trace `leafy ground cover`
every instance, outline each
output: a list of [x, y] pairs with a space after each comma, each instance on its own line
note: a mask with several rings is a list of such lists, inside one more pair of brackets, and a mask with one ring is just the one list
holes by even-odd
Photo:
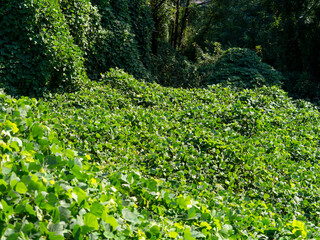
[[112, 70], [102, 77], [101, 83], [89, 82], [78, 92], [51, 96], [38, 100], [27, 98], [14, 99], [4, 94], [0, 94], [0, 152], [1, 156], [0, 179], [0, 239], [204, 239], [320, 239], [319, 170], [319, 112], [309, 103], [302, 101], [292, 101], [285, 92], [276, 87], [263, 87], [252, 90], [235, 90], [217, 85], [204, 89], [185, 89], [165, 88], [155, 84], [140, 82], [120, 70]]

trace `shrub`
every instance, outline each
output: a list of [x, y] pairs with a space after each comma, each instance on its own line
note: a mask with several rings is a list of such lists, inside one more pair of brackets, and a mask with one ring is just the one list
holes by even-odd
[[198, 65], [211, 65], [215, 63], [219, 60], [221, 56], [224, 52], [220, 43], [218, 42], [213, 42], [215, 43], [210, 43], [213, 47], [213, 51], [210, 51], [207, 47], [204, 52], [201, 48], [201, 47], [196, 44], [194, 44], [195, 58], [196, 61]]
[[209, 85], [219, 83], [227, 83], [239, 88], [252, 88], [259, 87], [265, 85], [269, 86], [276, 85], [280, 85], [284, 79], [283, 75], [279, 72], [274, 69], [268, 64], [262, 63], [261, 59], [254, 51], [247, 49], [236, 48], [232, 48], [225, 51], [217, 61], [213, 64], [204, 64], [199, 67], [199, 73], [204, 81]]
[[81, 55], [81, 50], [74, 44], [64, 17], [57, 2], [53, 1], [37, 0], [33, 1], [29, 0], [17, 1], [5, 0], [1, 2], [0, 11], [0, 25], [2, 26], [0, 30], [0, 86], [6, 88], [11, 94], [37, 96], [41, 95], [46, 89], [51, 90], [63, 89], [64, 90], [71, 90], [78, 86], [86, 77], [83, 65], [83, 59]]

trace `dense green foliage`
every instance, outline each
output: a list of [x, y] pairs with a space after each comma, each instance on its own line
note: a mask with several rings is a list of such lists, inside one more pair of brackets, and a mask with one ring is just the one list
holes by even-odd
[[206, 89], [191, 89], [187, 90], [162, 87], [156, 84], [141, 83], [122, 71], [114, 70], [103, 76], [101, 83], [87, 82], [79, 92], [60, 95], [56, 94], [38, 101], [27, 98], [15, 100], [1, 93], [0, 187], [1, 193], [0, 235], [8, 239], [70, 239], [260, 239], [319, 239], [319, 164], [319, 112], [307, 102], [290, 100], [283, 91], [276, 87], [264, 87], [253, 90], [234, 91], [230, 88], [216, 85]]
[[[97, 52], [96, 45], [98, 44], [103, 45], [104, 38], [107, 33], [101, 26], [101, 17], [97, 9], [93, 6], [89, 0], [61, 0], [60, 3], [60, 7], [62, 11], [66, 21], [68, 24], [70, 33], [73, 38], [74, 42], [81, 50], [85, 60], [85, 66], [88, 76], [92, 79], [98, 79], [101, 71], [103, 72], [108, 65], [107, 61], [103, 61], [101, 59], [97, 60]], [[103, 64], [103, 68], [100, 66]], [[101, 60], [100, 64], [98, 61]]]
[[0, 86], [6, 88], [11, 94], [28, 95], [34, 96], [40, 94], [47, 89], [57, 89], [72, 90], [83, 82], [86, 78], [80, 49], [74, 44], [63, 15], [56, 1], [49, 2], [44, 0], [30, 1], [31, 0], [17, 1], [6, 1], [1, 1], [0, 12]]
[[[177, 87], [202, 86], [206, 82], [212, 83], [219, 74], [213, 76], [207, 81], [196, 70], [196, 66], [191, 62], [196, 60], [196, 49], [200, 47], [206, 53], [213, 54], [212, 42], [220, 42], [223, 49], [238, 47], [259, 51], [263, 60], [284, 73], [284, 88], [293, 95], [315, 100], [319, 99], [320, 77], [319, 55], [320, 1], [270, 1], [260, 0], [250, 1], [246, 0], [236, 1], [212, 0], [195, 1], [187, 0], [119, 0], [106, 0], [102, 1], [92, 0], [62, 0], [51, 3], [45, 0], [4, 1], [1, 5], [0, 14], [1, 29], [0, 34], [0, 85], [12, 94], [39, 96], [47, 90], [71, 90], [78, 87], [88, 77], [97, 81], [110, 67], [118, 67], [138, 78], [143, 78], [163, 84]], [[257, 73], [245, 73], [251, 76], [250, 81], [257, 82]], [[231, 75], [239, 73], [237, 69]], [[187, 62], [185, 56], [192, 60]], [[172, 49], [168, 48], [166, 44], [171, 45]]]
[[69, 0], [54, 1], [38, 0], [34, 1], [25, 0], [23, 1], [2, 1], [0, 8], [0, 61], [0, 86], [6, 88], [11, 94], [20, 95], [41, 96], [45, 90], [71, 90], [82, 84], [86, 79], [87, 74], [92, 79], [99, 79], [101, 73], [105, 72], [111, 67], [120, 67], [138, 77], [144, 77], [148, 76], [150, 61], [150, 42], [153, 24], [149, 6], [146, 1], [95, 1], [83, 0], [79, 1]]
[[105, 72], [111, 67], [118, 67], [122, 68], [138, 77], [146, 76], [149, 62], [150, 60], [150, 39], [152, 31], [152, 21], [151, 16], [149, 13], [150, 10], [146, 0], [135, 1], [121, 0], [100, 1], [92, 0], [92, 4], [97, 7], [101, 16], [101, 25], [105, 32], [95, 45], [95, 55], [96, 61], [93, 62], [93, 67], [99, 68], [93, 72], [95, 72], [99, 74]]
[[[232, 48], [225, 51], [219, 52], [220, 56], [213, 56], [209, 59], [205, 59], [200, 64], [199, 72], [202, 76], [202, 80], [208, 84], [222, 83], [228, 85], [236, 86], [238, 88], [251, 88], [265, 86], [279, 85], [283, 82], [284, 78], [281, 73], [272, 68], [271, 66], [262, 62], [260, 57], [253, 51], [248, 49]], [[209, 64], [211, 60], [213, 63]]]
[[245, 0], [207, 0], [207, 5], [196, 8], [190, 20], [190, 28], [186, 53], [193, 59], [195, 51], [193, 47], [195, 43], [203, 49], [208, 48], [209, 52], [214, 50], [210, 46], [210, 42], [220, 42], [225, 49], [232, 47], [237, 47], [254, 49], [258, 46], [262, 54], [263, 60], [282, 72], [287, 76], [287, 80], [284, 85], [285, 89], [295, 96], [317, 100], [319, 99], [320, 79], [320, 0], [255, 0], [251, 1]]
[[[3, 0], [0, 7], [0, 239], [17, 240], [43, 240], [158, 239], [213, 240], [236, 239], [320, 239], [320, 144], [320, 110], [306, 101], [291, 99], [281, 88], [282, 84], [293, 93], [314, 98], [319, 97], [319, 19], [320, 1], [212, 0], [195, 1], [187, 0], [32, 0], [13, 1]], [[285, 76], [267, 64], [263, 60], [284, 71]], [[312, 94], [308, 93], [312, 84]]]

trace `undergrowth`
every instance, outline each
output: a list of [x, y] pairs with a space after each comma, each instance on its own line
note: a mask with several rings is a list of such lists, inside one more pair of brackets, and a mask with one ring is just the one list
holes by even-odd
[[14, 99], [4, 94], [0, 94], [0, 154], [1, 158], [0, 177], [0, 239], [214, 239], [319, 239], [319, 178], [319, 112], [309, 103], [302, 101], [292, 101], [285, 92], [276, 87], [263, 87], [252, 90], [235, 90], [217, 85], [204, 89], [189, 89], [165, 88], [155, 84], [139, 82], [129, 75], [119, 70], [112, 70], [102, 76], [102, 82], [88, 82], [76, 93], [50, 95], [40, 100], [26, 98]]

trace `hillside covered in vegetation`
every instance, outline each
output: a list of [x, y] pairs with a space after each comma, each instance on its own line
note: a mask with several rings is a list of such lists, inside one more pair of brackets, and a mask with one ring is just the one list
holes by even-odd
[[8, 239], [41, 239], [41, 235], [53, 239], [123, 239], [286, 239], [305, 238], [310, 239], [319, 237], [319, 142], [319, 112], [307, 102], [290, 100], [284, 92], [276, 87], [264, 87], [253, 90], [235, 91], [219, 85], [206, 89], [193, 89], [187, 90], [162, 87], [156, 84], [141, 83], [121, 71], [113, 70], [104, 76], [101, 83], [88, 82], [80, 91], [70, 94], [57, 94], [37, 101], [29, 98], [12, 99], [4, 94], [1, 95], [1, 209], [1, 235]]
[[[35, 239], [42, 240], [159, 239], [215, 239], [320, 239], [320, 165], [320, 109], [308, 101], [290, 98], [298, 88], [311, 89], [307, 82], [316, 82], [317, 72], [306, 67], [299, 72], [290, 72], [291, 64], [284, 66], [281, 73], [265, 62], [272, 63], [264, 53], [264, 47], [281, 46], [279, 37], [273, 42], [264, 34], [266, 46], [249, 45], [242, 49], [243, 38], [236, 43], [224, 32], [213, 32], [221, 22], [231, 31], [230, 21], [237, 22], [239, 5], [232, 1], [231, 9], [234, 18], [224, 19], [222, 14], [227, 8], [225, 1], [155, 0], [103, 0], [61, 0], [57, 1], [37, 0], [10, 1], [4, 0], [0, 5], [0, 239], [19, 240]], [[274, 35], [278, 26], [295, 26], [295, 19], [292, 13], [275, 11], [279, 6], [260, 1], [241, 1], [244, 17], [254, 7], [271, 15], [278, 24], [269, 33]], [[305, 1], [296, 15], [303, 14], [310, 24], [317, 23], [318, 0], [312, 3]], [[285, 92], [292, 78], [297, 77], [293, 93]], [[307, 64], [309, 57], [303, 56], [301, 61]], [[216, 24], [206, 29], [209, 20]], [[309, 46], [317, 46], [310, 38]], [[313, 103], [317, 101], [314, 87]], [[272, 26], [268, 20], [263, 27]], [[303, 38], [296, 37], [299, 44]], [[241, 22], [244, 29], [247, 22]]]

